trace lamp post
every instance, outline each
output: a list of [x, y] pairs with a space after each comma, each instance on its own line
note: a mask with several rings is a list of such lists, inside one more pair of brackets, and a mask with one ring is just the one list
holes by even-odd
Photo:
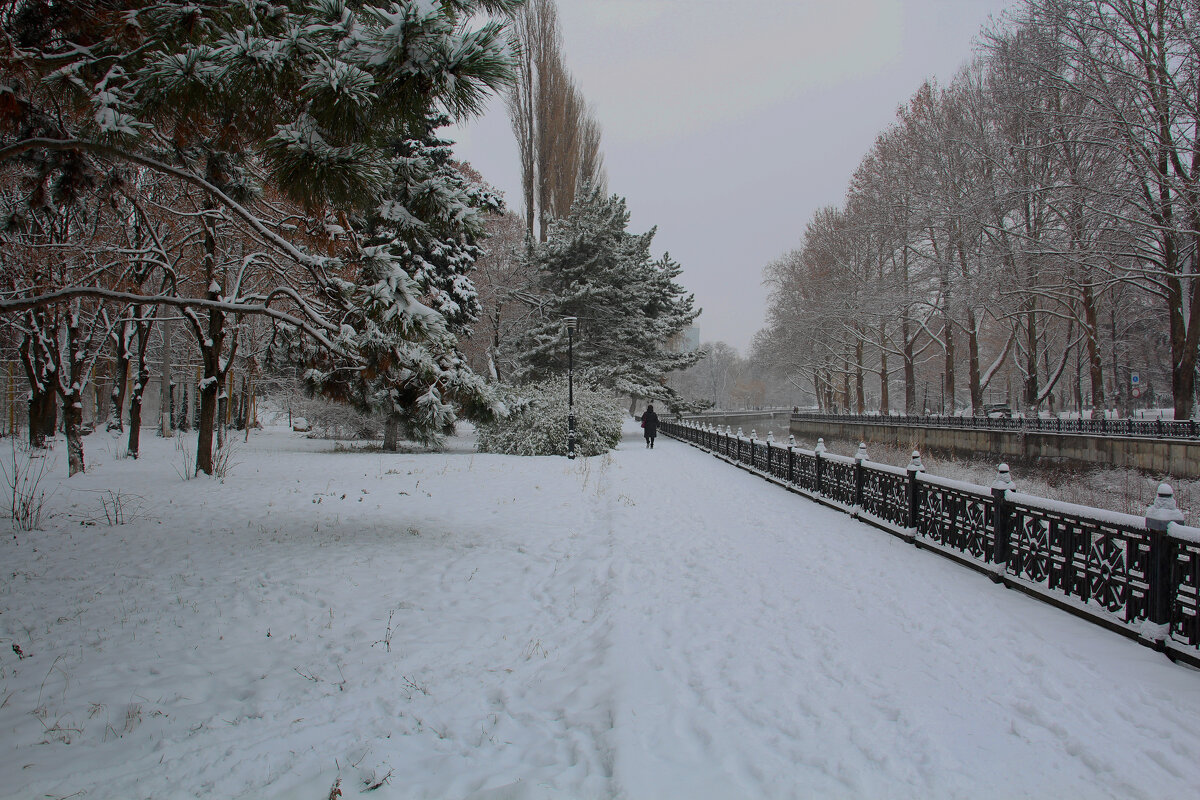
[[569, 399], [568, 434], [568, 459], [576, 458], [575, 447], [575, 418], [573, 410], [573, 335], [577, 326], [577, 317], [569, 316], [564, 318], [568, 336], [568, 377]]

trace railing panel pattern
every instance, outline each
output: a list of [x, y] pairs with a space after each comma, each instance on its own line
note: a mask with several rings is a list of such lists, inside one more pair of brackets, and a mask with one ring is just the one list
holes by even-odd
[[752, 453], [752, 466], [758, 470], [769, 473], [770, 471], [768, 443], [763, 442], [754, 442], [754, 447]]
[[917, 481], [917, 520], [915, 526], [919, 535], [984, 562], [993, 561], [996, 549], [996, 535], [992, 495], [927, 480], [922, 475]]
[[788, 448], [771, 446], [770, 451], [767, 472], [776, 478], [787, 481], [793, 478], [789, 471], [789, 460], [792, 456]]
[[1171, 581], [1173, 602], [1170, 617], [1170, 634], [1173, 640], [1192, 646], [1200, 647], [1200, 542], [1181, 541], [1175, 549], [1172, 561], [1172, 576]]
[[800, 488], [815, 493], [817, 489], [817, 458], [815, 454], [807, 451], [796, 451], [795, 458], [795, 467], [792, 481]]
[[690, 442], [818, 498], [834, 501], [853, 513], [865, 513], [896, 532], [933, 542], [978, 564], [994, 564], [1004, 575], [1038, 587], [1043, 596], [1070, 596], [1141, 633], [1141, 623], [1163, 624], [1173, 645], [1200, 650], [1200, 530], [1180, 527], [1178, 536], [1150, 527], [1142, 518], [1060, 503], [1001, 489], [992, 489], [849, 458], [774, 445], [671, 422], [661, 424], [664, 435]]
[[1011, 517], [1016, 535], [1007, 569], [1009, 573], [1086, 602], [1094, 603], [1117, 615], [1127, 623], [1148, 619], [1151, 569], [1151, 534], [1145, 529], [1086, 519], [1042, 508], [1011, 503]]
[[864, 463], [861, 497], [863, 510], [882, 520], [889, 522], [900, 528], [908, 528], [912, 525], [909, 516], [908, 479], [906, 475], [874, 468]]
[[854, 505], [856, 497], [856, 477], [855, 464], [851, 461], [825, 457], [822, 461], [822, 493], [829, 498], [845, 505]]

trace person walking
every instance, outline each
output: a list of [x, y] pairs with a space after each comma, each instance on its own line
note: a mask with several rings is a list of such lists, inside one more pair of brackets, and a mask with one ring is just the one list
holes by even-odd
[[653, 449], [658, 425], [658, 417], [654, 410], [653, 405], [648, 405], [641, 418], [641, 423], [646, 441], [647, 448]]

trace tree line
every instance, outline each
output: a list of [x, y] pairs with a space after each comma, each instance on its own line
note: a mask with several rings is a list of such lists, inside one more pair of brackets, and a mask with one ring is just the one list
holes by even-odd
[[928, 407], [928, 381], [933, 374], [940, 408], [982, 413], [990, 398], [1002, 397], [1026, 409], [1130, 410], [1133, 373], [1171, 394], [1176, 419], [1194, 413], [1200, 324], [1200, 281], [1195, 280], [1200, 236], [1200, 7], [1189, 0], [1022, 0], [999, 25], [983, 34], [974, 57], [947, 86], [924, 83], [860, 161], [842, 204], [819, 209], [806, 224], [801, 245], [764, 269], [771, 291], [766, 326], [756, 338], [756, 351], [827, 409], [916, 413]]
[[[144, 394], [154, 374], [162, 383], [164, 430], [175, 404], [197, 429], [196, 470], [212, 474], [224, 418], [246, 413], [254, 385], [288, 384], [384, 419], [385, 448], [402, 438], [433, 444], [461, 418], [485, 420], [504, 412], [495, 380], [538, 380], [565, 368], [564, 314], [581, 318], [581, 355], [593, 357], [583, 376], [612, 390], [666, 397], [662, 374], [688, 362], [662, 345], [696, 316], [672, 260], [649, 255], [652, 234], [630, 234], [624, 201], [604, 189], [598, 128], [566, 72], [553, 35], [544, 42], [524, 38], [554, 5], [540, 0], [407, 0], [378, 6], [349, 0], [207, 0], [185, 4], [147, 0], [125, 3], [12, 0], [0, 5], [0, 171], [0, 347], [25, 373], [31, 445], [40, 446], [60, 428], [66, 436], [70, 474], [85, 470], [83, 409], [98, 384], [110, 385], [114, 428], [129, 408], [128, 452], [136, 458]], [[459, 164], [440, 129], [482, 111], [489, 97], [534, 92], [534, 205], [541, 229], [514, 225], [500, 195], [467, 165]], [[582, 252], [592, 252], [594, 269], [560, 274]], [[474, 343], [487, 340], [485, 366], [471, 369]]]
[[[498, 200], [450, 166], [448, 146], [435, 133], [450, 117], [473, 114], [512, 80], [506, 18], [519, 4], [511, 0], [452, 0], [379, 6], [330, 0], [260, 3], [220, 0], [184, 4], [144, 0], [122, 4], [20, 0], [0, 6], [0, 164], [5, 260], [0, 298], [6, 344], [18, 352], [30, 389], [30, 432], [35, 440], [54, 430], [53, 408], [60, 405], [72, 475], [83, 469], [82, 404], [98, 361], [115, 352], [117, 374], [133, 373], [134, 405], [147, 382], [149, 345], [157, 338], [163, 360], [172, 356], [163, 325], [186, 331], [200, 363], [197, 468], [211, 473], [217, 410], [229, 372], [237, 362], [263, 371], [273, 362], [299, 367], [310, 390], [382, 412], [392, 428], [422, 439], [434, 436], [454, 421], [456, 408], [483, 415], [491, 405], [486, 385], [466, 367], [454, 337], [479, 311], [472, 286], [462, 279], [482, 234], [482, 212]], [[130, 452], [136, 456], [137, 425], [132, 425]]]

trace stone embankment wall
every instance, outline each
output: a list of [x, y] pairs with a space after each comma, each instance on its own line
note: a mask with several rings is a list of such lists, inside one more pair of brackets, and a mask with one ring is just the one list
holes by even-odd
[[1200, 442], [1133, 437], [1108, 437], [1092, 435], [925, 428], [886, 424], [882, 419], [878, 422], [851, 423], [808, 420], [790, 420], [790, 431], [799, 439], [810, 442], [818, 437], [856, 439], [901, 447], [949, 453], [959, 457], [990, 458], [994, 460], [1072, 462], [1090, 465], [1134, 468], [1158, 475], [1194, 478], [1200, 477]]
[[688, 419], [723, 427], [729, 426], [736, 432], [739, 427], [743, 429], [746, 435], [756, 429], [763, 432], [765, 439], [765, 431], [773, 429], [783, 429], [788, 427], [791, 414], [790, 410], [780, 410], [776, 411], [757, 411], [714, 413], [708, 413], [684, 416]]

